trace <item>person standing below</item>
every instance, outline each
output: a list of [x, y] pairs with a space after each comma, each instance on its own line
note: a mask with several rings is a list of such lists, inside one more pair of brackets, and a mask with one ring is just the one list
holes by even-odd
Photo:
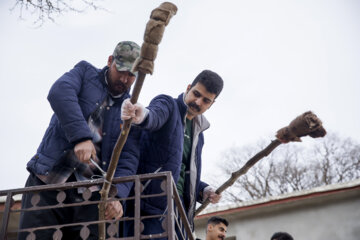
[[[59, 78], [50, 89], [48, 99], [54, 112], [48, 128], [36, 153], [27, 164], [27, 169], [30, 173], [25, 187], [50, 184], [55, 184], [85, 180], [100, 174], [90, 160], [94, 160], [106, 171], [110, 161], [113, 148], [120, 133], [122, 121], [120, 117], [121, 107], [123, 100], [129, 97], [129, 90], [136, 78], [132, 69], [135, 59], [139, 56], [140, 48], [136, 43], [128, 41], [118, 43], [112, 55], [108, 57], [107, 66], [99, 70], [84, 60], [80, 62], [72, 69]], [[34, 211], [22, 211], [20, 218], [20, 229], [98, 220], [98, 209], [96, 204], [86, 206], [59, 208], [55, 209]], [[131, 146], [137, 144], [137, 139], [129, 138], [121, 156], [114, 177], [134, 175], [138, 166], [139, 153]], [[119, 219], [123, 213], [122, 205], [119, 200], [106, 203], [106, 219]], [[45, 206], [57, 204], [57, 197], [58, 191], [45, 191], [40, 193], [40, 201], [38, 206]], [[62, 239], [81, 239], [80, 234], [81, 226], [61, 228], [62, 234]], [[64, 203], [75, 203], [83, 201], [80, 189], [65, 190], [66, 196]], [[117, 196], [121, 198], [127, 197], [131, 187], [130, 183], [116, 184]], [[53, 239], [54, 229], [35, 231], [36, 239]], [[26, 209], [32, 206], [31, 200], [32, 194], [23, 194], [22, 209]], [[90, 239], [98, 239], [98, 224], [88, 225], [90, 232]], [[28, 232], [20, 232], [17, 239], [26, 239]], [[100, 200], [98, 192], [93, 192], [91, 200]]]
[[[200, 180], [202, 159], [201, 156], [204, 140], [203, 131], [209, 128], [210, 124], [203, 114], [212, 106], [223, 87], [223, 79], [216, 73], [209, 70], [203, 70], [195, 79], [192, 83], [187, 86], [185, 93], [180, 94], [176, 99], [166, 95], [160, 95], [156, 97], [150, 102], [149, 106], [145, 108], [139, 103], [133, 105], [128, 99], [124, 101], [122, 108], [122, 119], [125, 120], [132, 118], [134, 124], [143, 129], [140, 142], [140, 159], [139, 163], [138, 174], [152, 173], [162, 171], [171, 171], [192, 229], [196, 201], [201, 202], [208, 198], [213, 203], [217, 203], [221, 196], [215, 193], [213, 189], [204, 182]], [[167, 202], [165, 197], [153, 197], [141, 199], [141, 212], [142, 216], [162, 214], [166, 213]], [[155, 219], [146, 219], [142, 222], [146, 225], [142, 234], [154, 234], [163, 232], [161, 225], [163, 217]], [[161, 181], [155, 179], [147, 183], [143, 193], [145, 195], [150, 194], [154, 194], [162, 192], [160, 187]], [[133, 236], [134, 227], [133, 222], [125, 224], [125, 236]], [[130, 216], [133, 214], [133, 204], [128, 204], [126, 211]]]
[[276, 232], [276, 234], [275, 232], [271, 238], [271, 240], [293, 240], [293, 238], [289, 233], [285, 232]]
[[227, 228], [229, 224], [227, 220], [223, 218], [219, 217], [212, 217], [208, 220], [207, 224], [206, 235], [206, 240], [216, 240], [221, 239], [219, 240], [224, 240], [226, 236]]

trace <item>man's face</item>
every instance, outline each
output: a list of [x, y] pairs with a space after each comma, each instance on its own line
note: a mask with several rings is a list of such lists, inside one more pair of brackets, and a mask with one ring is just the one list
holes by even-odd
[[224, 223], [220, 223], [215, 225], [211, 224], [208, 225], [207, 230], [206, 240], [221, 240], [225, 239], [226, 235], [227, 229], [226, 225]]
[[196, 83], [192, 88], [191, 85], [188, 85], [186, 92], [185, 98], [185, 102], [188, 107], [187, 117], [190, 119], [205, 112], [206, 110], [210, 108], [214, 101], [215, 101], [216, 95], [215, 93], [211, 93], [207, 91], [204, 85], [200, 83]]
[[110, 93], [115, 96], [123, 93], [127, 91], [131, 86], [135, 80], [137, 78], [131, 72], [127, 71], [119, 71], [117, 70], [115, 61], [113, 61], [113, 57], [111, 56], [110, 55], [108, 62], [108, 68], [109, 66], [107, 77], [109, 88]]

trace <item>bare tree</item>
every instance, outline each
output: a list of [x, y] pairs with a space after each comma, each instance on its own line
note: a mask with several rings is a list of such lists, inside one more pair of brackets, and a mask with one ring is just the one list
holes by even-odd
[[98, 4], [101, 0], [39, 0], [15, 0], [15, 4], [13, 6], [10, 10], [13, 11], [18, 10], [20, 19], [25, 19], [30, 17], [35, 19], [33, 24], [40, 26], [46, 21], [49, 20], [54, 22], [56, 17], [67, 12], [83, 12], [89, 8], [96, 10], [101, 9], [106, 10]]
[[[317, 143], [307, 147], [300, 147], [294, 144], [287, 144], [278, 149], [252, 167], [245, 175], [240, 177], [236, 182], [224, 195], [225, 200], [233, 201], [243, 201], [251, 199], [257, 199], [311, 188], [324, 185], [349, 181], [360, 178], [360, 145], [352, 140], [341, 138], [335, 134], [329, 134], [324, 138], [315, 142]], [[229, 177], [233, 171], [242, 167], [244, 163], [265, 146], [266, 142], [260, 142], [258, 146], [237, 148], [233, 147], [225, 152], [222, 163], [227, 162], [218, 167]]]
[[314, 172], [314, 180], [317, 185], [337, 183], [338, 182], [344, 182], [359, 178], [360, 172], [360, 145], [356, 144], [350, 139], [341, 139], [335, 135], [331, 135], [331, 137], [323, 139], [322, 144], [314, 145], [314, 159], [315, 165], [313, 170]]

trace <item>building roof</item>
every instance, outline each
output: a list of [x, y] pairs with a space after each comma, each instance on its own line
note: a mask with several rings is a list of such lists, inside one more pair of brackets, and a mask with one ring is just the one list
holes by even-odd
[[202, 211], [196, 218], [198, 220], [206, 218], [217, 215], [224, 215], [233, 214], [246, 211], [253, 210], [264, 207], [280, 205], [289, 204], [293, 204], [296, 202], [307, 200], [313, 200], [317, 198], [326, 197], [333, 195], [337, 195], [341, 194], [355, 190], [360, 191], [360, 179], [344, 183], [340, 183], [318, 187], [312, 189], [293, 192], [281, 195], [264, 198], [256, 200], [252, 200], [244, 202], [240, 202], [224, 205], [214, 205], [207, 208]]

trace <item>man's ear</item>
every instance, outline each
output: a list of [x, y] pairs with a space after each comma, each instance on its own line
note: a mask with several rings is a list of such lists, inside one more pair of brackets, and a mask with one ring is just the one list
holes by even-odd
[[207, 229], [208, 232], [212, 231], [214, 226], [212, 224], [208, 224]]
[[108, 58], [107, 66], [110, 67], [111, 67], [111, 65], [113, 61], [113, 57], [111, 54]]
[[187, 94], [191, 88], [191, 84], [190, 83], [187, 87], [186, 92]]
[[210, 108], [215, 102], [215, 98], [211, 103], [209, 107]]

